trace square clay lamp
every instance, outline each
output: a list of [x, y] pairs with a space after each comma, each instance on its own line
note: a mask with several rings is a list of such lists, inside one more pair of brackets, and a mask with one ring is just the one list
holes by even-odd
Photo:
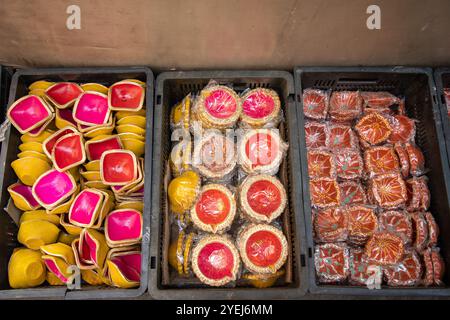
[[108, 245], [112, 247], [131, 245], [138, 243], [142, 239], [143, 225], [143, 216], [139, 211], [132, 209], [118, 209], [110, 212], [105, 221], [105, 234]]
[[36, 137], [40, 135], [49, 125], [53, 120], [55, 118], [55, 114], [53, 112], [51, 116], [44, 124], [28, 132], [27, 134], [32, 137]]
[[103, 193], [95, 189], [84, 189], [77, 195], [69, 210], [69, 221], [73, 224], [80, 227], [89, 228], [93, 226], [97, 219], [104, 200], [104, 196]]
[[143, 106], [145, 95], [145, 91], [142, 85], [135, 82], [129, 81], [121, 81], [114, 84], [109, 88], [108, 95], [108, 104], [110, 109], [114, 111], [139, 111]]
[[91, 263], [97, 268], [103, 268], [104, 263], [109, 249], [106, 243], [105, 236], [101, 233], [95, 230], [84, 228], [80, 235], [79, 249], [80, 257], [84, 262]]
[[83, 92], [83, 90], [78, 84], [70, 82], [60, 82], [53, 85], [46, 89], [45, 95], [50, 102], [60, 109], [64, 109], [70, 107]]
[[32, 192], [34, 197], [40, 205], [47, 209], [51, 209], [70, 197], [74, 193], [77, 188], [77, 185], [73, 177], [67, 172], [60, 172], [55, 169], [53, 169], [46, 172], [39, 177], [34, 184], [32, 188]]
[[52, 116], [53, 111], [51, 107], [41, 98], [37, 96], [32, 95], [28, 95], [21, 98], [16, 101], [9, 107], [7, 112], [7, 116], [10, 121], [18, 131], [22, 134], [28, 133], [34, 129], [38, 128], [48, 121]]
[[62, 137], [56, 142], [52, 151], [52, 158], [54, 166], [58, 171], [63, 171], [68, 170], [77, 166], [85, 162], [86, 158], [86, 155], [84, 147], [84, 142], [81, 133], [72, 133]]
[[32, 193], [32, 188], [21, 183], [17, 182], [9, 186], [7, 189], [11, 196], [16, 207], [21, 210], [29, 211], [38, 209], [41, 205], [37, 202]]
[[107, 123], [109, 118], [110, 112], [108, 105], [108, 100], [106, 95], [101, 93], [95, 92], [85, 92], [79, 96], [75, 103], [73, 110], [73, 117], [76, 122], [82, 124], [82, 125], [93, 126], [103, 125]]
[[58, 128], [62, 128], [67, 126], [71, 126], [76, 127], [77, 125], [73, 117], [73, 113], [71, 109], [56, 109], [55, 111], [56, 115], [55, 124]]
[[119, 137], [115, 135], [98, 139], [94, 138], [86, 142], [85, 145], [86, 154], [89, 161], [99, 160], [104, 152], [111, 150], [119, 150], [123, 149], [122, 144]]
[[138, 248], [115, 248], [110, 250], [108, 254], [108, 275], [112, 283], [120, 284], [121, 287], [129, 288], [139, 286], [140, 282], [141, 268], [141, 253]]
[[100, 162], [100, 171], [102, 182], [106, 185], [111, 185], [115, 186], [126, 185], [132, 182], [137, 178], [138, 174], [138, 163], [136, 157], [134, 153], [128, 150], [110, 150], [104, 152], [101, 157]]
[[43, 150], [46, 155], [50, 160], [52, 157], [52, 152], [54, 147], [56, 143], [60, 138], [64, 136], [72, 133], [76, 133], [77, 131], [76, 129], [70, 126], [68, 126], [61, 129], [54, 133], [45, 140], [43, 142]]

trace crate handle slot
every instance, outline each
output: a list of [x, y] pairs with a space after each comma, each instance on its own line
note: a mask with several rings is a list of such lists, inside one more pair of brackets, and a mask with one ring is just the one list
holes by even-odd
[[338, 84], [343, 84], [360, 85], [376, 85], [378, 81], [377, 79], [360, 79], [346, 78], [342, 78], [338, 80]]
[[156, 258], [155, 256], [151, 256], [150, 265], [150, 269], [156, 269]]

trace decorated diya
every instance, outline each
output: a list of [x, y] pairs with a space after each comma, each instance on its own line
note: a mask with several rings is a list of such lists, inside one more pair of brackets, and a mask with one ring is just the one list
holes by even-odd
[[370, 187], [373, 194], [374, 199], [379, 206], [386, 209], [395, 208], [405, 204], [407, 200], [407, 193], [406, 186], [404, 181], [399, 174], [385, 174], [377, 176], [371, 180], [371, 185]]
[[434, 283], [435, 284], [439, 286], [443, 285], [443, 281], [442, 281], [445, 271], [445, 264], [443, 259], [440, 253], [438, 248], [432, 248], [431, 251], [431, 257], [433, 265], [433, 269]]
[[372, 145], [376, 145], [381, 143], [387, 140], [390, 136], [392, 132], [392, 127], [386, 117], [377, 112], [373, 112], [366, 115], [359, 120], [355, 127], [355, 128], [359, 135], [362, 140]]
[[[370, 278], [373, 273], [369, 268], [369, 264], [365, 255], [363, 248], [355, 247], [349, 248], [349, 265], [350, 273], [349, 280], [350, 284], [357, 285], [367, 285]], [[376, 266], [374, 271], [380, 273], [380, 280], [381, 282], [382, 271], [380, 267]]]
[[288, 253], [288, 243], [282, 231], [270, 225], [264, 224], [251, 224], [244, 227], [238, 234], [237, 243], [242, 260], [246, 268], [253, 273], [268, 274], [272, 274], [279, 270], [283, 266], [286, 261]]
[[310, 179], [309, 187], [310, 191], [311, 205], [321, 208], [335, 207], [340, 205], [341, 198], [339, 186], [335, 179], [325, 178], [321, 178], [317, 179]]
[[203, 176], [208, 179], [215, 180], [220, 180], [225, 179], [232, 172], [236, 165], [236, 158], [234, 142], [229, 138], [219, 133], [212, 131], [210, 131], [203, 136], [199, 143], [195, 143], [193, 155], [193, 165], [199, 172]]
[[378, 228], [378, 220], [373, 209], [369, 207], [359, 205], [355, 205], [344, 209], [348, 217], [348, 239], [352, 244], [359, 245], [364, 245], [367, 241]]
[[77, 123], [89, 126], [93, 126], [106, 124], [108, 121], [110, 113], [110, 110], [108, 106], [108, 100], [106, 95], [101, 93], [89, 91], [81, 94], [76, 101], [73, 108], [73, 118]]
[[222, 233], [230, 227], [234, 219], [236, 212], [236, 203], [233, 195], [229, 189], [222, 185], [218, 184], [210, 184], [202, 187], [198, 198], [191, 210], [191, 218], [195, 227], [203, 231], [214, 233]]
[[304, 115], [309, 118], [319, 120], [325, 119], [327, 115], [329, 106], [329, 93], [325, 91], [313, 89], [305, 89], [303, 92], [303, 99], [302, 97]]
[[244, 127], [258, 128], [265, 127], [263, 128], [274, 127], [278, 124], [281, 107], [279, 96], [273, 89], [257, 88], [246, 92], [242, 97], [242, 113], [240, 117], [240, 120]]
[[403, 211], [385, 211], [379, 214], [379, 220], [380, 230], [389, 232], [395, 234], [399, 236], [403, 239], [405, 245], [412, 243], [413, 232], [412, 223], [410, 218], [408, 214]]
[[327, 129], [327, 133], [326, 146], [331, 149], [341, 150], [344, 149], [352, 149], [356, 148], [357, 144], [357, 140], [355, 135], [353, 131], [350, 126], [334, 124], [335, 125], [330, 125]]
[[415, 212], [410, 215], [413, 224], [414, 234], [414, 240], [413, 244], [417, 251], [421, 251], [424, 250], [427, 245], [428, 240], [429, 232], [427, 221], [424, 214], [421, 212]]
[[17, 100], [8, 108], [7, 115], [8, 118], [15, 128], [22, 134], [32, 131], [34, 129], [38, 128], [52, 118], [53, 110], [43, 99], [37, 96], [31, 95], [27, 95]]
[[110, 110], [117, 111], [139, 111], [143, 107], [145, 96], [145, 91], [143, 86], [139, 83], [132, 81], [127, 81], [125, 80], [114, 83], [109, 89], [108, 94], [108, 105]]
[[405, 146], [406, 152], [407, 152], [410, 165], [410, 171], [411, 175], [415, 176], [419, 176], [423, 174], [425, 169], [425, 159], [423, 154], [421, 150], [415, 145], [411, 143], [406, 143]]
[[279, 180], [275, 177], [267, 175], [257, 175], [253, 176], [249, 176], [244, 180], [239, 189], [240, 195], [240, 208], [247, 218], [255, 222], [262, 222], [269, 223], [281, 215], [285, 208], [287, 201], [287, 197], [285, 189]]
[[417, 284], [421, 280], [422, 270], [421, 262], [420, 262], [418, 254], [413, 250], [410, 250], [405, 252], [403, 259], [396, 265], [388, 266], [384, 268], [384, 274], [387, 280], [388, 285], [393, 286], [413, 286]]
[[242, 138], [239, 145], [239, 158], [242, 169], [248, 174], [258, 174], [258, 173], [275, 175], [278, 171], [280, 165], [283, 159], [284, 151], [288, 148], [282, 140], [277, 129], [256, 129], [247, 131]]
[[427, 179], [426, 175], [421, 177], [414, 177], [410, 179], [406, 180], [407, 193], [408, 199], [406, 205], [407, 210], [411, 212], [422, 210], [425, 211], [427, 210], [430, 204], [430, 192], [427, 183]]
[[401, 175], [402, 173], [403, 178], [407, 178], [409, 176], [410, 170], [410, 166], [408, 154], [405, 147], [401, 144], [397, 143], [394, 145], [394, 149], [399, 160], [400, 169]]
[[338, 121], [348, 121], [352, 120], [356, 118], [361, 114], [362, 110], [362, 97], [358, 91], [342, 91], [338, 92], [333, 92], [330, 99], [330, 103], [329, 112], [331, 119]]
[[402, 260], [404, 253], [404, 247], [403, 240], [398, 236], [392, 233], [386, 232], [375, 232], [366, 244], [365, 249], [365, 253], [370, 263], [378, 265], [385, 266], [394, 265], [398, 263]]
[[233, 243], [226, 236], [210, 235], [202, 238], [200, 240], [195, 246], [192, 251], [191, 263], [193, 272], [201, 282], [211, 286], [223, 286], [231, 282], [236, 280], [237, 274], [240, 264], [240, 260], [238, 251]]
[[344, 181], [346, 182], [339, 183], [339, 187], [341, 196], [341, 204], [344, 206], [352, 205], [356, 205], [361, 204], [359, 205], [367, 204], [368, 200], [367, 199], [366, 193], [361, 183], [353, 181]]
[[310, 121], [306, 121], [305, 126], [305, 135], [306, 147], [309, 149], [322, 148], [326, 147], [327, 132], [326, 125], [322, 123]]
[[142, 213], [133, 209], [119, 209], [110, 212], [106, 218], [105, 223], [105, 232], [106, 240], [110, 248], [111, 247], [118, 247], [138, 244], [142, 238], [143, 228], [143, 220]]
[[126, 150], [109, 150], [102, 153], [100, 160], [100, 171], [102, 182], [106, 185], [121, 186], [126, 185], [136, 180], [138, 176], [138, 163], [136, 157], [133, 152]]
[[428, 227], [428, 242], [427, 246], [429, 247], [433, 247], [437, 245], [439, 233], [439, 229], [438, 225], [435, 220], [433, 215], [429, 212], [425, 212], [424, 214]]
[[400, 103], [400, 99], [388, 92], [375, 92], [363, 91], [365, 92], [360, 92], [362, 99], [363, 97], [364, 104], [366, 107], [378, 109], [384, 109], [388, 108], [393, 105], [396, 104]]
[[342, 179], [354, 179], [361, 178], [363, 173], [363, 161], [359, 151], [349, 150], [342, 150], [334, 152], [334, 161], [336, 169], [337, 176]]
[[214, 85], [209, 85], [202, 90], [197, 98], [193, 107], [192, 120], [200, 122], [204, 128], [214, 128], [219, 129], [232, 128], [235, 124], [242, 112], [242, 105], [239, 97], [234, 90], [226, 86], [213, 84]]
[[388, 140], [392, 143], [404, 143], [409, 142], [414, 140], [415, 132], [415, 122], [407, 116], [403, 115], [396, 115], [391, 119], [392, 132]]
[[347, 239], [348, 231], [348, 216], [345, 210], [341, 210], [340, 208], [328, 208], [328, 209], [313, 211], [313, 221], [314, 231], [315, 237], [317, 242], [322, 242], [326, 243], [333, 242], [345, 241]]
[[310, 150], [307, 154], [308, 168], [309, 178], [334, 178], [336, 175], [336, 170], [334, 157], [332, 153], [325, 151]]
[[51, 209], [63, 202], [73, 194], [77, 188], [76, 182], [70, 173], [66, 172], [59, 172], [55, 168], [44, 173], [37, 179], [32, 188], [32, 193], [37, 202], [46, 209]]
[[78, 98], [83, 92], [83, 90], [78, 84], [70, 82], [60, 82], [53, 85], [46, 89], [45, 93], [45, 97], [55, 106], [60, 109], [64, 109], [72, 106]]
[[379, 146], [375, 147], [372, 147], [366, 150], [364, 154], [364, 158], [366, 170], [369, 176], [374, 176], [382, 174], [395, 173], [399, 172], [399, 162], [393, 148], [389, 146]]
[[317, 278], [322, 283], [336, 283], [345, 281], [349, 274], [349, 250], [346, 244], [338, 243], [326, 243], [328, 244], [317, 245], [315, 248], [315, 266]]

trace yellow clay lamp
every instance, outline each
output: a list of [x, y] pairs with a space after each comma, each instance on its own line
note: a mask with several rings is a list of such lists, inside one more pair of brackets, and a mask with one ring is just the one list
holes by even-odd
[[142, 141], [135, 139], [121, 139], [121, 141], [124, 147], [124, 149], [132, 151], [136, 156], [136, 157], [140, 157], [144, 154], [145, 150], [145, 143]]
[[116, 112], [115, 117], [116, 115], [117, 120], [119, 120], [126, 117], [131, 116], [146, 116], [146, 109], [142, 109], [138, 111], [120, 111]]
[[37, 250], [42, 246], [48, 244], [54, 243], [57, 239], [59, 234], [59, 228], [52, 223], [48, 221], [42, 220], [31, 220], [21, 223], [19, 228], [18, 235], [18, 241], [25, 246], [30, 249]]
[[14, 160], [11, 164], [12, 169], [13, 169], [20, 181], [24, 184], [28, 186], [32, 186], [40, 176], [52, 168], [47, 161], [33, 157], [25, 157], [18, 159]]
[[128, 124], [135, 125], [141, 128], [145, 129], [146, 127], [146, 117], [144, 116], [135, 115], [132, 115], [124, 117], [117, 121], [117, 125], [124, 125]]
[[54, 224], [55, 226], [59, 226], [60, 218], [59, 216], [51, 214], [47, 214], [45, 210], [36, 210], [32, 211], [25, 211], [21, 216], [19, 221], [19, 225], [25, 222], [38, 220], [47, 221]]
[[83, 90], [86, 91], [92, 91], [101, 93], [106, 95], [108, 92], [108, 87], [98, 83], [86, 83], [80, 85]]
[[171, 210], [176, 214], [180, 214], [188, 210], [190, 210], [195, 201], [199, 191], [200, 187], [200, 177], [196, 172], [192, 171], [186, 171], [178, 177], [172, 180], [168, 187], [168, 191], [169, 201], [171, 206]]
[[45, 266], [41, 258], [41, 252], [24, 248], [19, 248], [14, 251], [9, 261], [8, 270], [9, 283], [12, 289], [16, 289], [29, 288], [41, 285], [46, 280], [46, 271]]

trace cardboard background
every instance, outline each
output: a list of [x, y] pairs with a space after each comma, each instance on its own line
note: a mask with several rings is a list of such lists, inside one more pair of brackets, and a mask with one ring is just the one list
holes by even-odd
[[[101, 0], [97, 1], [81, 0], [13, 0], [0, 0], [0, 64], [23, 66], [80, 66], [147, 65], [158, 71], [169, 69], [270, 68], [291, 69], [296, 65], [420, 65], [437, 66], [450, 64], [450, 0], [424, 0], [268, 0]], [[374, 3], [381, 7], [381, 30], [368, 30], [366, 26], [366, 7]], [[66, 25], [66, 8], [74, 3], [81, 7], [81, 30], [67, 30]]]

